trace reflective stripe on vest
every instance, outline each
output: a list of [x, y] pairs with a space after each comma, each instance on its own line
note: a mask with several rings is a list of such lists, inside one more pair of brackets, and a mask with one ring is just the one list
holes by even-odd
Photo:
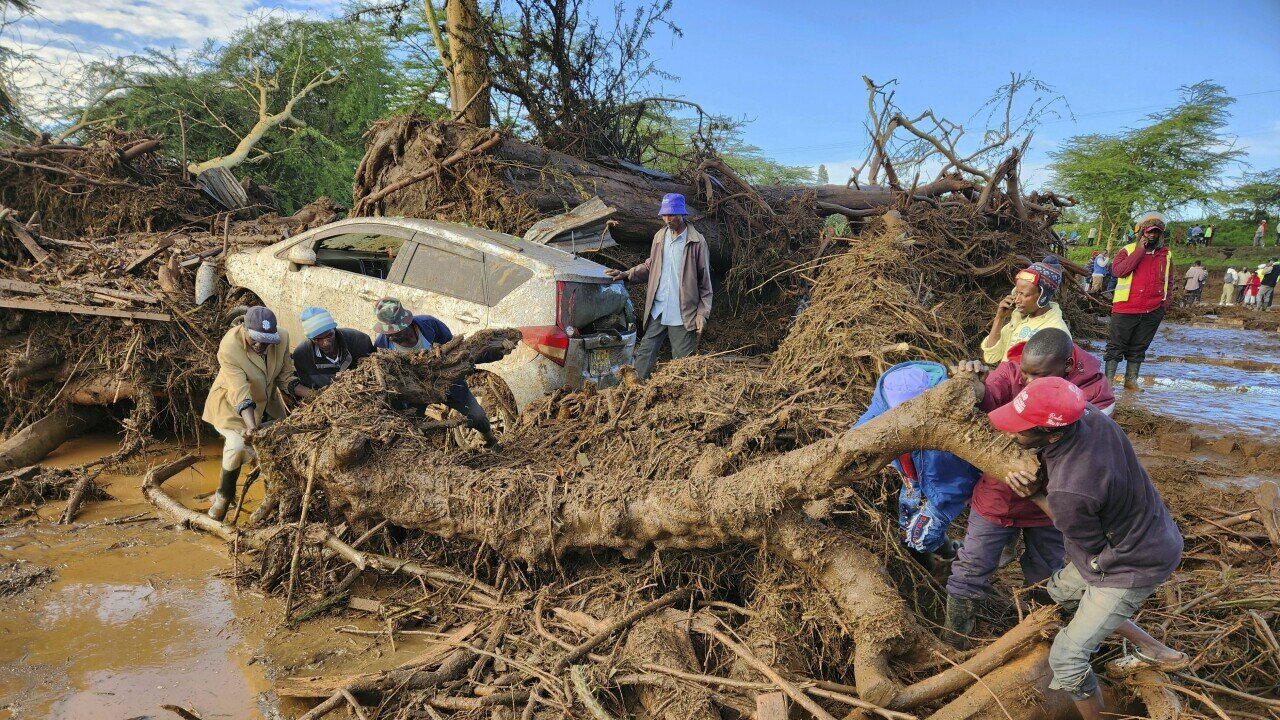
[[[1117, 283], [1113, 297], [1113, 303], [1125, 302], [1129, 300], [1133, 277], [1137, 270], [1137, 266], [1127, 277], [1117, 278]], [[1166, 253], [1166, 263], [1162, 296], [1162, 301], [1168, 298], [1169, 279], [1172, 263], [1172, 253]], [[1122, 247], [1128, 256], [1136, 252], [1137, 242]]]

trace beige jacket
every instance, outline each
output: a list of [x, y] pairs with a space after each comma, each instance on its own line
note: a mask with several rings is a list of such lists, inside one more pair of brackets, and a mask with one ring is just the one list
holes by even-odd
[[256, 421], [261, 424], [264, 412], [270, 412], [272, 418], [281, 419], [287, 414], [280, 393], [289, 391], [298, 380], [294, 370], [288, 334], [283, 328], [279, 329], [281, 343], [269, 347], [266, 356], [259, 356], [248, 349], [244, 340], [243, 325], [237, 325], [229, 330], [221, 340], [218, 352], [219, 370], [205, 403], [202, 419], [215, 427], [243, 432], [246, 426], [236, 409], [248, 401], [253, 401]]
[[[679, 292], [681, 317], [687, 330], [696, 331], [699, 318], [705, 323], [711, 313], [712, 290], [708, 247], [704, 237], [691, 225], [686, 224], [687, 232]], [[665, 236], [668, 229], [663, 227], [656, 233], [652, 242], [650, 257], [643, 263], [632, 268], [623, 275], [625, 282], [646, 282], [653, 277], [653, 282], [648, 282], [643, 319], [648, 324], [656, 295], [658, 280], [661, 276]]]

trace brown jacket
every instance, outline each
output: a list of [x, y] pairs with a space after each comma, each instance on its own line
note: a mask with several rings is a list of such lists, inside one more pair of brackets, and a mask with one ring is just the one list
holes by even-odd
[[230, 329], [221, 340], [218, 352], [219, 370], [205, 403], [202, 419], [215, 427], [243, 432], [246, 426], [236, 409], [250, 399], [255, 405], [254, 415], [259, 424], [268, 410], [275, 419], [283, 418], [287, 413], [280, 392], [289, 392], [298, 379], [295, 373], [288, 334], [284, 329], [280, 328], [281, 342], [268, 348], [266, 356], [259, 356], [247, 348], [243, 336], [243, 324]]
[[[681, 317], [687, 330], [694, 331], [698, 329], [697, 319], [701, 319], [704, 325], [711, 311], [712, 291], [707, 243], [701, 234], [691, 225], [686, 224], [687, 231], [683, 265], [679, 292]], [[665, 235], [667, 231], [665, 227], [658, 230], [653, 239], [649, 258], [643, 263], [632, 268], [624, 273], [623, 277], [626, 282], [648, 281], [643, 319], [649, 322], [659, 280], [661, 276]]]

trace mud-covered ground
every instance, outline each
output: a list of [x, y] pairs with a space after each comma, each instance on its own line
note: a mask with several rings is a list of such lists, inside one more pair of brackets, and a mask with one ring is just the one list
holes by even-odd
[[[161, 461], [152, 456], [134, 472], [100, 477], [114, 501], [85, 503], [74, 527], [54, 525], [65, 503], [55, 502], [39, 507], [38, 516], [0, 529], [0, 564], [15, 581], [12, 594], [0, 591], [0, 720], [113, 720], [178, 717], [160, 706], [172, 704], [194, 709], [204, 718], [270, 718], [298, 716], [308, 706], [276, 697], [271, 680], [281, 676], [354, 673], [393, 668], [421, 652], [426, 641], [419, 636], [397, 635], [394, 652], [384, 639], [336, 629], [376, 630], [377, 623], [360, 617], [319, 619], [292, 630], [283, 627], [281, 600], [236, 587], [230, 578], [234, 567], [228, 550], [218, 539], [161, 524], [139, 491], [145, 465]], [[165, 483], [166, 490], [191, 507], [205, 507], [218, 481], [217, 447], [205, 446], [200, 463]], [[71, 441], [45, 461], [51, 466], [71, 466], [103, 456], [118, 448], [118, 437], [100, 436]]]
[[[64, 504], [57, 502], [40, 507], [36, 517], [0, 529], [0, 564], [5, 576], [0, 595], [0, 719], [177, 717], [160, 708], [166, 703], [192, 708], [205, 718], [270, 718], [297, 715], [307, 706], [275, 696], [273, 680], [290, 675], [339, 675], [390, 668], [421, 652], [427, 637], [397, 633], [394, 650], [374, 621], [358, 613], [306, 622], [297, 630], [284, 627], [280, 600], [234, 586], [232, 556], [218, 539], [161, 524], [139, 492], [142, 471], [163, 458], [152, 456], [131, 471], [99, 478], [115, 500], [86, 504], [73, 528], [53, 525]], [[1133, 433], [1136, 446], [1155, 476], [1192, 473], [1209, 486], [1247, 488], [1280, 472], [1280, 332], [1170, 323], [1162, 328], [1145, 367], [1145, 391], [1120, 395], [1120, 403], [1150, 410], [1179, 421]], [[166, 490], [190, 507], [202, 508], [217, 482], [216, 446], [205, 447], [202, 462], [165, 483]], [[70, 442], [46, 461], [53, 466], [71, 466], [110, 453], [119, 439], [101, 435]], [[1194, 492], [1194, 485], [1178, 484], [1165, 492]]]

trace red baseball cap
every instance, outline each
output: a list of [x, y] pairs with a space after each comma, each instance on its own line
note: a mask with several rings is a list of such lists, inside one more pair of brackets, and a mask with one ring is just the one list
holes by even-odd
[[1087, 403], [1080, 389], [1066, 379], [1058, 377], [1042, 377], [1031, 382], [1010, 402], [989, 413], [988, 417], [995, 428], [1007, 432], [1022, 432], [1035, 427], [1055, 428], [1068, 426], [1081, 418]]

